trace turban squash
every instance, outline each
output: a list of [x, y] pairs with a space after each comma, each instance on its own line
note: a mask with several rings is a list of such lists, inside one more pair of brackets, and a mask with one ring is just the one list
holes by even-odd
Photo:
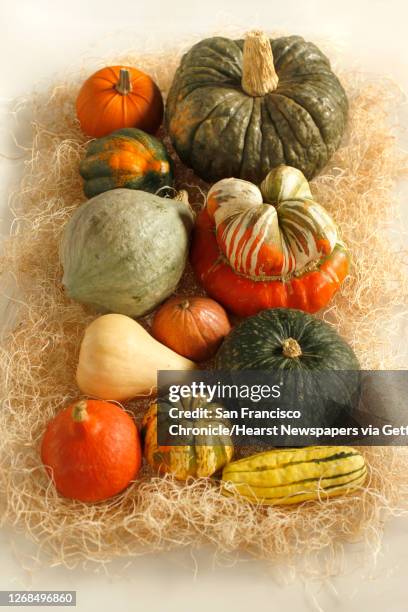
[[208, 193], [206, 205], [197, 218], [191, 254], [191, 261], [197, 277], [209, 294], [238, 316], [248, 316], [266, 308], [287, 307], [314, 313], [326, 305], [348, 273], [349, 259], [346, 249], [340, 239], [334, 222], [324, 207], [313, 200], [308, 183], [299, 170], [283, 165], [271, 170], [259, 187], [249, 182], [234, 178], [224, 179], [214, 184]]
[[105, 137], [92, 141], [88, 146], [85, 158], [81, 161], [79, 169], [84, 181], [84, 193], [89, 198], [111, 189], [122, 187], [146, 191], [154, 193], [165, 186], [172, 186], [173, 180], [172, 162], [164, 145], [156, 138], [136, 128], [122, 128]]
[[281, 163], [299, 168], [309, 180], [322, 169], [338, 146], [346, 125], [348, 102], [342, 85], [331, 69], [328, 58], [313, 44], [298, 36], [289, 36], [270, 40], [259, 32], [252, 32], [244, 41], [215, 37], [200, 41], [185, 54], [176, 73], [169, 93], [166, 110], [166, 124], [176, 151], [184, 163], [192, 168], [198, 176], [209, 182], [233, 176], [259, 183], [269, 170]]

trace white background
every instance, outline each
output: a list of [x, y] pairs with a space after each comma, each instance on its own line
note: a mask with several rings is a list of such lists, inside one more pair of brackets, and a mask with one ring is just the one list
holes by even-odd
[[[408, 12], [406, 0], [246, 0], [200, 0], [142, 2], [138, 0], [73, 0], [61, 2], [54, 0], [0, 0], [0, 154], [19, 155], [14, 146], [11, 131], [15, 126], [7, 112], [14, 97], [26, 94], [35, 85], [44, 85], [82, 62], [83, 57], [112, 56], [115, 52], [137, 47], [147, 35], [151, 41], [171, 42], [194, 34], [208, 35], [226, 25], [232, 25], [284, 30], [314, 38], [332, 38], [343, 51], [343, 65], [357, 65], [365, 72], [384, 73], [397, 79], [408, 92], [408, 55], [407, 32]], [[277, 572], [263, 563], [244, 559], [233, 567], [219, 566], [212, 551], [185, 551], [139, 558], [129, 569], [115, 563], [109, 568], [110, 576], [82, 570], [68, 571], [61, 567], [33, 569], [29, 559], [31, 545], [8, 529], [0, 530], [0, 589], [76, 589], [78, 593], [78, 609], [82, 611], [95, 610], [185, 611], [190, 609], [220, 611], [277, 610], [372, 611], [403, 612], [408, 610], [406, 589], [408, 562], [408, 521], [396, 518], [387, 526], [383, 547], [377, 556], [377, 564], [361, 567], [363, 556], [360, 546], [350, 547], [346, 555], [345, 575], [321, 584], [317, 581], [304, 584], [297, 581], [286, 587]], [[0, 158], [0, 201], [3, 232], [7, 229], [7, 194], [21, 173], [21, 162]], [[407, 110], [401, 113], [402, 122], [406, 124]]]

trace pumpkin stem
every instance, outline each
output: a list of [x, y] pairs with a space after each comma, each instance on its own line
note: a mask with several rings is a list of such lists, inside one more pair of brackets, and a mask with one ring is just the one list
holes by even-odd
[[284, 357], [289, 358], [297, 358], [302, 355], [302, 351], [300, 346], [298, 342], [293, 338], [288, 338], [282, 342], [282, 353]]
[[188, 299], [186, 299], [181, 302], [180, 301], [179, 307], [184, 310], [188, 309], [190, 305], [190, 303]]
[[116, 91], [122, 95], [127, 95], [132, 91], [132, 87], [129, 70], [121, 67], [119, 75], [119, 80], [115, 87]]
[[243, 53], [242, 76], [241, 84], [244, 92], [253, 97], [263, 96], [275, 90], [278, 84], [278, 77], [275, 70], [271, 45], [270, 41], [264, 33], [260, 31], [252, 31], [247, 34], [244, 43]]
[[87, 402], [86, 400], [82, 400], [80, 401], [74, 405], [72, 412], [72, 417], [74, 422], [80, 423], [86, 420], [88, 416], [87, 407]]

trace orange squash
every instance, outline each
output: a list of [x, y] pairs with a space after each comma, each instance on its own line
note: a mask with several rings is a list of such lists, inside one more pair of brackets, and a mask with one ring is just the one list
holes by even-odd
[[42, 460], [59, 493], [65, 497], [84, 502], [98, 502], [114, 496], [124, 490], [136, 476], [141, 466], [142, 454], [138, 430], [132, 418], [118, 405], [100, 400], [80, 400], [63, 410], [49, 423], [42, 441], [41, 454]]
[[231, 311], [240, 316], [251, 316], [264, 309], [282, 307], [298, 309], [313, 313], [324, 307], [339, 288], [349, 269], [349, 255], [339, 237], [337, 227], [327, 211], [313, 199], [308, 183], [300, 170], [287, 166], [278, 166], [269, 173], [259, 187], [249, 182], [233, 178], [221, 180], [213, 186], [208, 193], [206, 206], [197, 217], [191, 253], [191, 262], [198, 279], [209, 294]]
[[152, 333], [155, 338], [176, 352], [194, 361], [204, 361], [212, 357], [216, 352], [224, 338], [232, 330], [225, 309], [212, 299], [204, 297], [187, 297], [178, 296], [171, 298], [162, 305], [155, 314], [152, 326]]
[[154, 81], [146, 74], [133, 67], [113, 66], [103, 68], [92, 75], [84, 82], [77, 97], [76, 110], [83, 132], [89, 136], [99, 138], [105, 136], [118, 129], [129, 127], [135, 127], [149, 133], [156, 133], [163, 119], [163, 101], [161, 93]]

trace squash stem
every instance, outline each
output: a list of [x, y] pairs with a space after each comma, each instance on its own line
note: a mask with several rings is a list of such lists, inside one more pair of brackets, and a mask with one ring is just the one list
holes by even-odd
[[188, 299], [184, 299], [179, 305], [181, 309], [185, 310], [189, 308], [190, 304], [189, 300]]
[[297, 358], [302, 355], [302, 351], [300, 346], [298, 342], [293, 338], [288, 338], [282, 342], [282, 353], [284, 357], [289, 358]]
[[82, 400], [80, 401], [74, 405], [72, 412], [72, 417], [74, 422], [79, 423], [83, 422], [87, 419], [88, 415], [87, 408], [87, 404], [86, 400]]
[[121, 67], [119, 75], [119, 80], [116, 86], [116, 91], [122, 95], [127, 95], [132, 91], [132, 87], [129, 70]]
[[254, 31], [247, 34], [244, 43], [243, 53], [242, 76], [241, 84], [244, 92], [251, 96], [256, 97], [263, 96], [275, 90], [278, 84], [278, 77], [275, 70], [272, 50], [270, 42], [266, 35], [262, 32], [258, 31]]
[[188, 205], [189, 205], [189, 199], [188, 192], [185, 190], [179, 190], [174, 198], [174, 200], [182, 202]]

